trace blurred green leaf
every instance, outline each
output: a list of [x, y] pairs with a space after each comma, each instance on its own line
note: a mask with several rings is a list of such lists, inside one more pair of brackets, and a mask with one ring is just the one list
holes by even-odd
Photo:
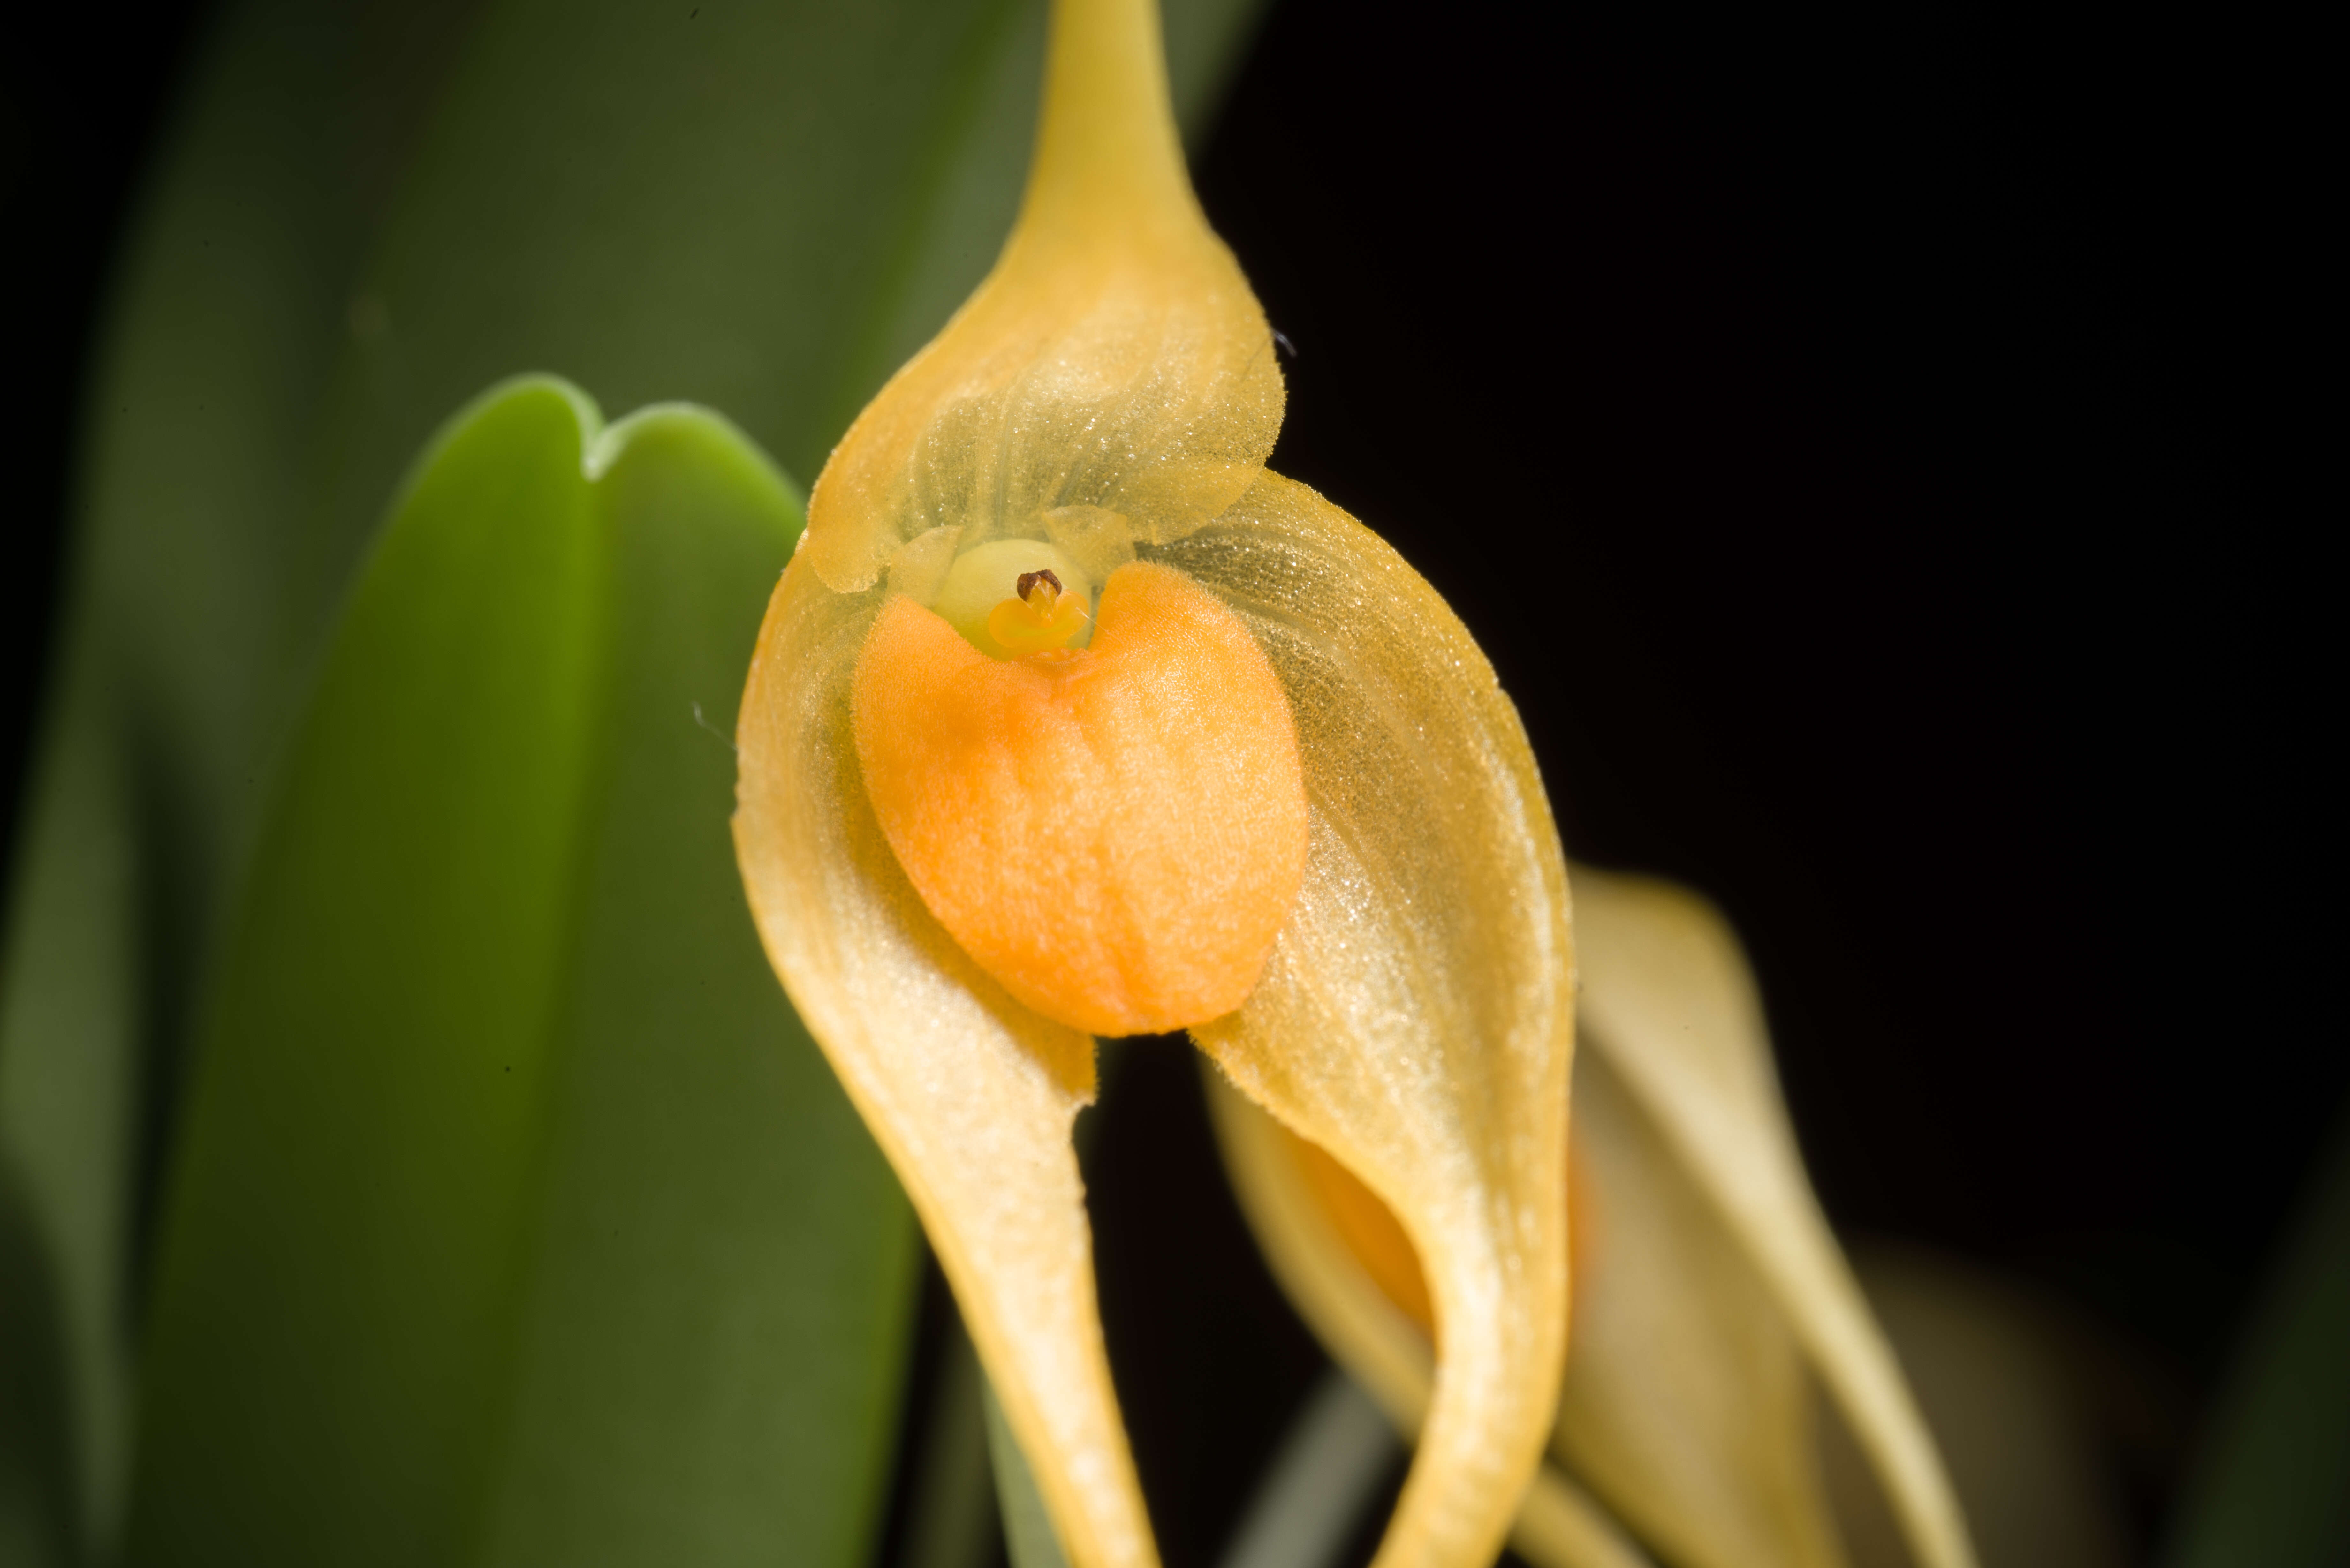
[[2166, 1560], [2176, 1568], [2333, 1568], [2350, 1560], [2350, 1117], [2344, 1118], [2314, 1175], [2307, 1200], [2243, 1343], [2193, 1484], [2180, 1509]]
[[989, 1449], [1003, 1515], [1005, 1542], [1011, 1568], [1068, 1568], [1032, 1471], [991, 1387], [985, 1390], [984, 1405]]
[[[160, 1158], [177, 1124], [186, 1052], [288, 732], [349, 581], [405, 464], [452, 407], [494, 379], [541, 365], [564, 369], [621, 406], [683, 397], [723, 408], [760, 443], [810, 473], [853, 412], [978, 281], [1011, 222], [1033, 119], [1045, 0], [865, 0], [859, 4], [555, 4], [553, 0], [244, 0], [224, 8], [200, 53], [120, 270], [85, 421], [68, 611], [0, 947], [0, 1263], [12, 1303], [0, 1325], [0, 1538], [57, 1563], [107, 1556], [125, 1493], [134, 1342]], [[1256, 0], [1166, 0], [1178, 109], [1196, 130], [1243, 36]]]
[[326, 601], [293, 579], [319, 402], [343, 341], [345, 282], [368, 249], [413, 132], [471, 10], [463, 0], [328, 7], [294, 0], [263, 0], [226, 9], [201, 53], [117, 278], [83, 418], [62, 636], [19, 833], [0, 963], [0, 1179], [15, 1227], [10, 1279], [47, 1299], [22, 1298], [0, 1330], [5, 1380], [55, 1389], [54, 1412], [21, 1445], [59, 1462], [0, 1480], [0, 1517], [38, 1490], [51, 1563], [103, 1557], [118, 1525], [128, 1470], [136, 1283], [154, 1173], [202, 969]]
[[799, 530], [798, 497], [730, 425], [694, 409], [649, 410], [598, 437], [594, 408], [565, 384], [537, 378], [497, 390], [456, 421], [409, 489], [348, 607], [292, 752], [225, 961], [203, 1075], [185, 1122], [152, 1323], [130, 1546], [137, 1563], [856, 1563], [865, 1552], [885, 1468], [912, 1236], [890, 1177], [775, 987], [744, 912], [728, 832], [734, 760], [724, 738], [767, 594]]
[[992, 1568], [1003, 1543], [992, 1460], [986, 1380], [968, 1335], [958, 1317], [948, 1324], [929, 1408], [923, 1417], [920, 1451], [912, 1454], [903, 1549], [887, 1568]]

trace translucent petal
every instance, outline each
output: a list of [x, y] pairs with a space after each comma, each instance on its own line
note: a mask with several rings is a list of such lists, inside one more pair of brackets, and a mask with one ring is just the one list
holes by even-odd
[[1887, 1343], [1876, 1324], [1810, 1190], [1777, 1088], [1759, 1002], [1735, 937], [1700, 899], [1661, 883], [1578, 869], [1575, 877], [1585, 969], [1582, 1012], [1588, 1037], [1742, 1246], [1875, 1465], [1921, 1568], [1971, 1568], [1973, 1554], [1946, 1474]]
[[1208, 227], [1189, 186], [1167, 95], [1156, 8], [1149, 0], [1062, 0], [1055, 6], [1038, 143], [1021, 218], [996, 267], [939, 337], [902, 368], [845, 435], [812, 493], [806, 549], [819, 576], [837, 590], [860, 590], [876, 580], [901, 546], [937, 527], [956, 527], [961, 549], [1000, 536], [1048, 537], [1050, 512], [1118, 520], [1133, 541], [1171, 540], [1222, 511], [1254, 481], [1279, 431], [1284, 395], [1266, 323], [1233, 258]]
[[[1811, 1355], [1856, 1413], [1855, 1386], [1898, 1424], [1867, 1443], [1889, 1491], [1899, 1495], [1902, 1462], [1939, 1478], [1939, 1465], [1857, 1296], [1803, 1183], [1735, 940], [1700, 903], [1669, 888], [1576, 869], [1586, 1054], [1575, 1071], [1576, 1325], [1553, 1446], [1563, 1469], [1546, 1467], [1528, 1493], [1513, 1539], [1523, 1554], [1549, 1568], [1631, 1560], [1607, 1518], [1567, 1477], [1580, 1476], [1672, 1560], [1703, 1567], [1832, 1564], [1842, 1561], [1819, 1477], [1803, 1364]], [[1419, 1280], [1402, 1280], [1371, 1225], [1317, 1182], [1315, 1158], [1227, 1087], [1211, 1097], [1227, 1160], [1252, 1222], [1284, 1285], [1323, 1338], [1409, 1429], [1426, 1402], [1429, 1353], [1419, 1323]], [[1711, 1132], [1753, 1166], [1774, 1142], [1806, 1222], [1777, 1216], [1758, 1228], [1721, 1198], [1725, 1173], [1690, 1157], [1627, 1076], [1627, 1058], [1645, 1054], [1648, 1075], [1705, 1094], [1677, 1127], [1726, 1114], [1738, 1130]], [[1766, 1271], [1767, 1256], [1809, 1225], [1831, 1275], [1791, 1291]], [[1902, 1504], [1922, 1563], [1970, 1563], [1953, 1510], [1939, 1542], [1914, 1522], [1935, 1505]], [[1800, 1313], [1842, 1295], [1845, 1318], [1804, 1330]]]
[[1070, 1133], [1076, 1113], [1094, 1094], [1093, 1040], [1016, 1003], [946, 935], [910, 884], [878, 827], [858, 767], [848, 695], [857, 656], [884, 593], [837, 594], [819, 581], [804, 551], [785, 573], [764, 624], [741, 714], [736, 846], [754, 914], [771, 961], [912, 1199], [1076, 1568], [1146, 1568], [1157, 1561], [1109, 1378], [1094, 1290], [1090, 1235]]
[[[1513, 1543], [1539, 1568], [1569, 1568], [1640, 1559], [1572, 1476], [1586, 1483], [1648, 1540], [1688, 1568], [1814, 1568], [1841, 1562], [1821, 1486], [1801, 1355], [1778, 1310], [1716, 1213], [1682, 1171], [1604, 1060], [1587, 1052], [1576, 1063], [1573, 1123], [1576, 1161], [1575, 1332], [1553, 1446], [1561, 1468], [1546, 1467], [1523, 1504]], [[1414, 1308], [1417, 1278], [1400, 1292], [1314, 1172], [1315, 1153], [1222, 1085], [1212, 1100], [1221, 1139], [1251, 1220], [1287, 1289], [1342, 1362], [1386, 1392], [1384, 1401], [1409, 1430], [1425, 1399], [1430, 1356]]]
[[[1219, 1143], [1242, 1207], [1277, 1279], [1314, 1331], [1341, 1364], [1369, 1390], [1401, 1431], [1417, 1432], [1426, 1414], [1434, 1368], [1430, 1345], [1416, 1322], [1390, 1298], [1354, 1253], [1301, 1173], [1292, 1137], [1219, 1075], [1210, 1072], [1208, 1099]], [[1644, 1568], [1648, 1560], [1598, 1503], [1555, 1466], [1545, 1462], [1528, 1487], [1511, 1533], [1512, 1545], [1542, 1568]]]
[[1482, 1568], [1501, 1545], [1549, 1435], [1566, 1321], [1565, 1120], [1572, 1035], [1572, 961], [1564, 862], [1523, 728], [1479, 649], [1438, 595], [1378, 537], [1307, 488], [1267, 472], [1227, 514], [1179, 540], [1139, 550], [1216, 591], [1253, 628], [1290, 695], [1312, 816], [1305, 884], [1257, 990], [1238, 1012], [1191, 1032], [1242, 1091], [1340, 1160], [1397, 1214], [1426, 1264], [1437, 1323], [1437, 1369], [1416, 1459], [1378, 1563]]

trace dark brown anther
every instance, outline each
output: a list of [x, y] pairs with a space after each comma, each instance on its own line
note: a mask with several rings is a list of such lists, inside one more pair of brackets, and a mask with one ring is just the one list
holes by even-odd
[[1027, 602], [1033, 590], [1041, 583], [1049, 587], [1055, 598], [1065, 591], [1055, 573], [1048, 568], [1021, 574], [1016, 580], [1014, 596], [1024, 602]]

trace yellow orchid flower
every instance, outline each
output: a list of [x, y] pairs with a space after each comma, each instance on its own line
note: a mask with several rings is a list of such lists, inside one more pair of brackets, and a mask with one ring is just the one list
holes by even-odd
[[[1845, 1561], [1817, 1467], [1807, 1370], [1815, 1372], [1868, 1455], [1919, 1568], [1970, 1568], [1973, 1555], [1946, 1476], [1890, 1353], [1811, 1195], [1778, 1092], [1754, 988], [1735, 940], [1711, 909], [1666, 884], [1575, 869], [1581, 992], [1569, 1179], [1575, 1226], [1574, 1337], [1549, 1457], [1525, 1498], [1512, 1541], [1539, 1568], [1628, 1568], [1647, 1561], [1635, 1539], [1687, 1568], [1832, 1568]], [[1408, 1238], [1379, 1200], [1329, 1159], [1213, 1082], [1209, 1104], [1244, 1210], [1282, 1283], [1323, 1340], [1406, 1432], [1417, 1428], [1430, 1390], [1429, 1300]]]
[[[1565, 865], [1523, 728], [1475, 642], [1432, 589], [1360, 523], [1267, 468], [1284, 394], [1263, 315], [1192, 197], [1170, 115], [1151, 0], [1055, 0], [1035, 154], [1020, 218], [991, 276], [852, 425], [814, 487], [806, 537], [770, 603], [739, 718], [738, 857], [768, 956], [914, 1202], [1074, 1568], [1142, 1568], [1158, 1561], [1107, 1369], [1072, 1127], [1095, 1089], [1095, 1038], [1185, 1029], [1215, 1064], [1227, 1149], [1276, 1261], [1336, 1350], [1362, 1370], [1392, 1352], [1395, 1376], [1365, 1375], [1419, 1440], [1378, 1563], [1467, 1568], [1550, 1517], [1608, 1547], [1615, 1527], [1543, 1461], [1553, 1442], [1569, 1306], [1567, 1130], [1575, 990]], [[1312, 1311], [1314, 1268], [1264, 1216], [1282, 1200], [1303, 1215], [1292, 1146], [1328, 1167], [1322, 1189], [1389, 1231], [1390, 1283], [1418, 1303], [1383, 1352]], [[1808, 1201], [1791, 1152], [1765, 1141], [1725, 1178], [1782, 1179], [1761, 1202]], [[1864, 1331], [1864, 1386], [1916, 1430], [1877, 1342]], [[1922, 1496], [1940, 1496], [1956, 1568], [1965, 1549], [1928, 1448]], [[1825, 1231], [1798, 1246], [1793, 1279], [1815, 1263]]]

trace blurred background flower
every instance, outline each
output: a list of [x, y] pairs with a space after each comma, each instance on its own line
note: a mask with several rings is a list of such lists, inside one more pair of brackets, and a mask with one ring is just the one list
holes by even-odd
[[[1717, 900], [1750, 947], [1804, 1154], [1949, 1450], [1987, 1563], [2149, 1561], [2183, 1520], [2252, 1519], [2252, 1536], [2169, 1537], [2188, 1561], [2339, 1562], [2343, 1486], [2340, 1300], [2344, 1204], [2323, 1199], [2350, 1062], [2312, 994], [2327, 928], [2266, 879], [2322, 887], [2335, 852], [2307, 827], [2325, 723], [2295, 682], [2324, 664], [2322, 579], [2285, 549], [2273, 452], [2309, 426], [2257, 353], [2292, 357], [2297, 213], [2253, 171], [2300, 138], [2291, 90], [2239, 102], [2224, 40], [1926, 11], [1868, 19], [1454, 11], [1275, 0], [1263, 9], [1170, 5], [1170, 49], [1203, 202], [1294, 351], [1278, 466], [1376, 524], [1472, 626], [1523, 711], [1575, 857], [1675, 877]], [[282, 4], [64, 14], [0, 63], [15, 496], [5, 542], [8, 1033], [0, 1039], [0, 1550], [36, 1563], [50, 1509], [106, 1514], [129, 1435], [86, 1417], [122, 1392], [198, 981], [310, 652], [400, 468], [443, 416], [496, 376], [537, 368], [572, 374], [618, 414], [657, 396], [714, 403], [806, 482], [854, 410], [985, 266], [1016, 188], [1038, 5], [669, 8], [626, 27], [587, 10], [447, 3], [402, 11]], [[1215, 1563], [1326, 1365], [1270, 1280], [1222, 1187], [1186, 1046], [1131, 1049], [1083, 1130], [1109, 1344], [1145, 1488], [1170, 1564]], [[131, 826], [67, 859], [109, 910], [122, 1077], [89, 1123], [16, 1044], [68, 928], [24, 922], [43, 787]], [[950, 1309], [923, 1286], [874, 1562], [916, 1561], [929, 1443], [958, 1396]], [[87, 524], [201, 493], [246, 556]], [[766, 189], [663, 181], [665, 167], [761, 168], [750, 125], [802, 154]], [[68, 716], [96, 680], [118, 722], [99, 775], [72, 774]], [[526, 179], [508, 192], [463, 183], [468, 135], [515, 148]], [[106, 1182], [58, 1185], [88, 1135], [120, 1141]], [[1856, 1561], [1886, 1561], [1864, 1488], [1841, 1511]], [[743, 249], [704, 248], [697, 224], [732, 200]], [[823, 90], [857, 61], [899, 95]], [[497, 84], [538, 80], [536, 119]], [[785, 18], [805, 48], [762, 55]]]

